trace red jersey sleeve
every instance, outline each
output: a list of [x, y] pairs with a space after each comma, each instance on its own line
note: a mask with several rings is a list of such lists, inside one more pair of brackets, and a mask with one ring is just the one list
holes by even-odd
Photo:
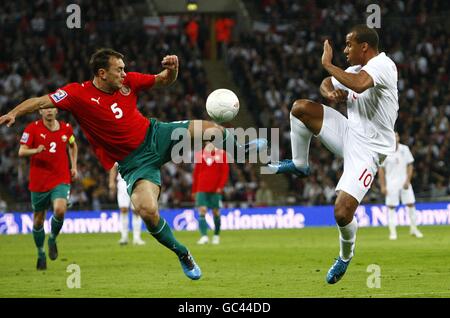
[[54, 92], [48, 95], [53, 104], [58, 108], [62, 110], [65, 110], [70, 111], [72, 106], [76, 105], [75, 98], [78, 91], [78, 87], [81, 85], [77, 83], [70, 83], [63, 87], [58, 89]]
[[34, 138], [33, 127], [35, 126], [35, 122], [33, 122], [26, 127], [22, 135], [20, 140], [20, 144], [22, 144], [32, 148]]
[[130, 87], [132, 90], [137, 91], [142, 90], [140, 89], [150, 88], [154, 85], [156, 76], [151, 74], [145, 74], [134, 72], [128, 72], [126, 76], [126, 82]]

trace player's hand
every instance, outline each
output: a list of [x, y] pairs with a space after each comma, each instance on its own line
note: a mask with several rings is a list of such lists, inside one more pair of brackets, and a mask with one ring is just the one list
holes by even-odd
[[15, 116], [9, 113], [0, 117], [0, 125], [6, 124], [7, 127], [11, 127], [15, 122]]
[[322, 65], [325, 67], [332, 64], [333, 51], [331, 46], [328, 40], [325, 40], [324, 43], [322, 59]]
[[348, 95], [348, 91], [340, 89], [338, 89], [333, 91], [328, 95], [328, 99], [333, 102], [346, 102], [347, 100]]
[[403, 186], [403, 189], [407, 190], [409, 187], [410, 183], [409, 182], [405, 182]]
[[71, 170], [71, 174], [72, 180], [76, 180], [78, 177], [78, 172], [76, 168], [72, 168]]
[[191, 200], [194, 201], [195, 201], [195, 193], [192, 193], [191, 196]]
[[220, 188], [216, 190], [217, 195], [218, 194], [221, 194], [223, 190], [224, 189]]
[[39, 145], [36, 149], [36, 154], [38, 154], [45, 150], [45, 146], [43, 145]]
[[178, 70], [179, 65], [178, 58], [176, 55], [168, 55], [164, 57], [161, 63], [162, 67], [169, 70]]

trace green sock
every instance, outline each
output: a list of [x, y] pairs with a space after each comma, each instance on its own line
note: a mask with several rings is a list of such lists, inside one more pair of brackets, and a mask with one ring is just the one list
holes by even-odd
[[33, 227], [33, 232], [32, 230], [34, 240], [38, 251], [38, 257], [45, 257], [44, 243], [45, 239], [45, 234], [44, 227], [42, 226], [39, 228], [37, 228]]
[[202, 236], [206, 236], [207, 234], [207, 228], [208, 228], [206, 220], [204, 215], [200, 215], [199, 218], [199, 229]]
[[64, 218], [59, 218], [54, 215], [53, 215], [51, 219], [51, 231], [49, 239], [51, 240], [55, 240], [59, 233], [62, 227], [64, 222]]
[[188, 253], [188, 249], [183, 245], [176, 240], [171, 229], [167, 223], [161, 216], [157, 226], [154, 227], [146, 223], [147, 228], [151, 235], [157, 239], [159, 243], [174, 251], [177, 256], [180, 257]]
[[220, 233], [221, 219], [220, 215], [218, 216], [214, 216], [214, 224], [215, 226], [214, 235], [219, 235]]

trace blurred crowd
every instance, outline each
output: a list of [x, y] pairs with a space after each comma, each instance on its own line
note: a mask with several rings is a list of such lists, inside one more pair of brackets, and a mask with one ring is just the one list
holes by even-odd
[[[242, 92], [260, 127], [280, 127], [281, 141], [280, 158], [291, 158], [289, 114], [294, 100], [305, 98], [330, 104], [319, 95], [320, 82], [328, 75], [321, 65], [324, 38], [331, 39], [334, 49], [334, 64], [343, 68], [347, 67], [344, 54], [345, 36], [353, 25], [366, 22], [368, 1], [307, 1], [301, 2], [289, 0], [250, 1], [256, 10], [251, 12], [255, 21], [252, 32], [242, 34], [228, 49], [227, 61]], [[377, 1], [381, 8], [380, 51], [385, 52], [396, 62], [399, 74], [398, 88], [400, 109], [396, 129], [400, 134], [401, 142], [409, 146], [415, 159], [413, 185], [418, 198], [441, 197], [450, 194], [450, 146], [449, 120], [450, 116], [450, 61], [450, 27], [448, 19], [450, 4], [446, 1], [432, 1], [406, 0], [402, 1]], [[342, 171], [342, 161], [330, 153], [317, 139], [313, 138], [311, 145], [310, 161], [313, 171], [313, 176], [306, 179], [290, 177], [290, 194], [285, 198], [291, 203], [313, 204], [332, 203], [335, 195], [334, 188]], [[365, 201], [381, 201], [381, 195], [376, 181]], [[331, 105], [340, 111], [346, 115], [346, 105]]]
[[[180, 69], [178, 81], [168, 89], [153, 89], [141, 93], [138, 102], [139, 109], [146, 117], [155, 117], [162, 121], [172, 121], [188, 119], [206, 119], [205, 99], [210, 90], [202, 62], [202, 58], [206, 51], [204, 27], [200, 27], [200, 34], [192, 38], [192, 25], [188, 28], [193, 19], [189, 16], [181, 17], [174, 26], [159, 29], [155, 32], [149, 32], [144, 26], [135, 5], [146, 1], [84, 1], [81, 5], [83, 29], [67, 29], [66, 24], [66, 7], [70, 2], [56, 1], [7, 1], [0, 8], [0, 114], [4, 114], [27, 98], [44, 95], [70, 82], [82, 82], [92, 78], [88, 65], [90, 55], [101, 47], [111, 47], [125, 55], [126, 71], [157, 73], [162, 70], [160, 62], [166, 54], [177, 54], [180, 61]], [[59, 112], [58, 119], [72, 123], [79, 148], [78, 170], [79, 180], [73, 183], [70, 200], [73, 209], [98, 209], [115, 206], [116, 200], [109, 196], [107, 172], [101, 167], [75, 121], [66, 112]], [[19, 139], [26, 124], [41, 117], [36, 113], [20, 118], [13, 128], [0, 127], [0, 175], [1, 185], [16, 202], [26, 202], [25, 208], [29, 209], [30, 195], [27, 189], [29, 160], [18, 158]], [[168, 164], [162, 168], [162, 189], [160, 202], [163, 207], [178, 207], [183, 204], [191, 204], [192, 164]], [[255, 196], [259, 178], [246, 165], [235, 165], [231, 166], [230, 185], [225, 190], [225, 199], [231, 201], [246, 201]]]

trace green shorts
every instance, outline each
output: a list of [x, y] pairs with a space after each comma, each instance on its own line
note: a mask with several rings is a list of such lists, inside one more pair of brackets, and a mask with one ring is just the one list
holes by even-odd
[[50, 208], [54, 200], [60, 198], [64, 199], [69, 200], [70, 188], [70, 184], [60, 184], [52, 189], [46, 192], [31, 192], [31, 198], [32, 208], [34, 212], [38, 212], [45, 211]]
[[[127, 184], [127, 193], [131, 196], [133, 190], [136, 182], [141, 179], [147, 180], [159, 186], [161, 185], [161, 180], [160, 169], [162, 165], [171, 160], [171, 153], [172, 149], [186, 134], [190, 121], [161, 122], [151, 117], [151, 122], [144, 141], [139, 147], [132, 152], [125, 158], [119, 162], [118, 170], [121, 175]], [[178, 139], [172, 140], [172, 134], [177, 127], [186, 130], [175, 134]]]
[[221, 208], [222, 204], [221, 200], [222, 198], [221, 194], [216, 193], [198, 192], [196, 193], [195, 202], [195, 206], [198, 207], [205, 206], [208, 208], [214, 209], [217, 208]]

